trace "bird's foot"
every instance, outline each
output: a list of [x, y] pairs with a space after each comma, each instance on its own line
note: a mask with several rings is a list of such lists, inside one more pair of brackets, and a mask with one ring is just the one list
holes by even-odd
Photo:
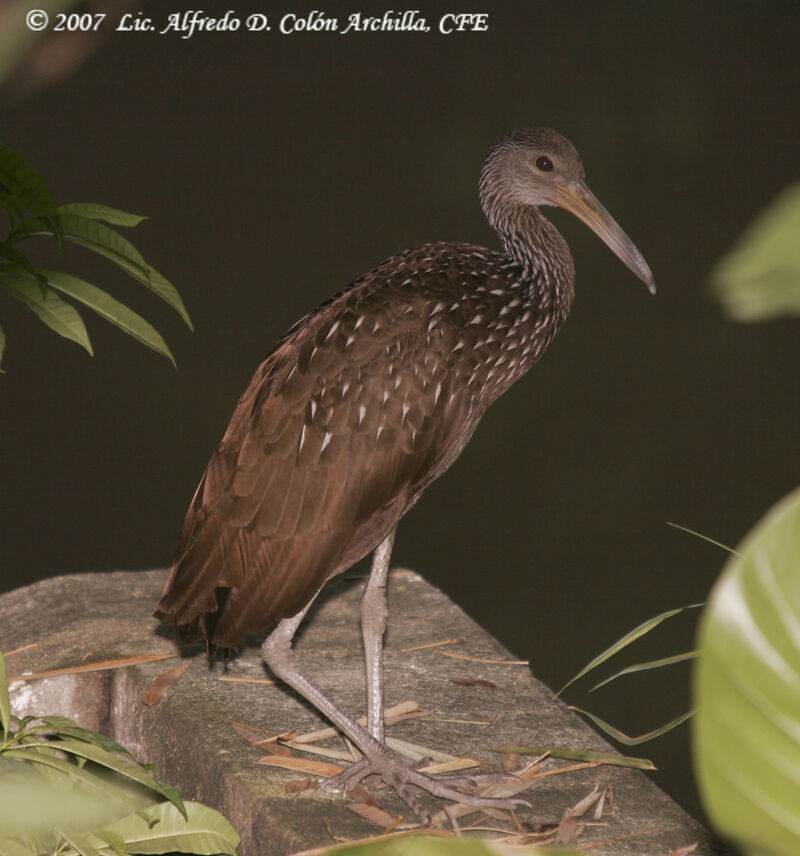
[[323, 791], [350, 790], [366, 777], [376, 775], [387, 785], [393, 788], [400, 797], [412, 810], [423, 824], [430, 823], [430, 815], [419, 800], [415, 788], [437, 797], [480, 808], [485, 807], [511, 810], [517, 806], [531, 806], [526, 800], [518, 798], [507, 798], [485, 797], [456, 790], [456, 786], [475, 784], [476, 780], [472, 777], [461, 777], [443, 781], [415, 770], [391, 752], [385, 751], [374, 757], [363, 758], [341, 773], [325, 781], [322, 785]]

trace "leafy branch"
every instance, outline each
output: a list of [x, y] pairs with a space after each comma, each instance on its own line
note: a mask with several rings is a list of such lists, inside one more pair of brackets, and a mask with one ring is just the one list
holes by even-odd
[[184, 803], [174, 788], [156, 779], [152, 769], [137, 762], [126, 749], [109, 738], [78, 726], [71, 720], [58, 716], [16, 718], [11, 712], [4, 659], [0, 653], [0, 853], [10, 856], [79, 856], [108, 856], [141, 853], [235, 854], [240, 839], [226, 819], [215, 810], [194, 802]]
[[[36, 172], [14, 152], [0, 144], [0, 206], [5, 212], [8, 223], [7, 233], [0, 243], [0, 289], [23, 303], [56, 333], [75, 342], [93, 355], [93, 348], [83, 320], [73, 303], [87, 307], [147, 347], [168, 358], [175, 365], [175, 359], [159, 332], [145, 319], [102, 289], [72, 274], [36, 266], [21, 246], [31, 238], [42, 237], [53, 239], [60, 250], [65, 241], [82, 246], [108, 259], [171, 306], [192, 330], [192, 324], [178, 291], [162, 274], [149, 264], [130, 242], [111, 226], [136, 227], [144, 217], [96, 203], [72, 203], [56, 206], [50, 191]], [[5, 350], [5, 335], [0, 325], [0, 364]]]

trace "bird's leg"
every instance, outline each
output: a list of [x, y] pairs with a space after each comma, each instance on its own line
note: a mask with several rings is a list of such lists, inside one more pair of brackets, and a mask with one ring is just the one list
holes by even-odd
[[367, 688], [367, 725], [369, 733], [380, 743], [384, 743], [384, 715], [382, 647], [388, 613], [386, 601], [386, 584], [396, 528], [374, 550], [371, 572], [363, 593], [361, 609], [363, 644], [364, 644]]
[[[293, 617], [281, 620], [262, 645], [262, 656], [275, 675], [290, 686], [320, 711], [364, 753], [365, 758], [346, 771], [343, 783], [337, 782], [338, 776], [326, 783], [332, 789], [337, 786], [353, 784], [371, 773], [377, 773], [425, 823], [429, 818], [428, 813], [420, 803], [411, 786], [417, 787], [437, 797], [477, 806], [512, 808], [516, 805], [529, 805], [525, 800], [488, 798], [463, 793], [409, 767], [372, 734], [345, 713], [313, 683], [299, 673], [295, 664], [292, 643], [293, 638], [314, 599], [304, 609]], [[372, 570], [378, 569], [375, 585], [365, 600], [368, 605], [376, 597], [381, 601], [391, 549], [392, 535], [378, 547]], [[375, 671], [375, 659], [373, 655], [372, 675], [368, 677], [368, 703], [372, 712], [371, 720], [368, 713], [368, 725], [383, 717], [380, 666]], [[377, 621], [368, 620], [370, 643], [379, 663], [381, 639], [385, 617]], [[372, 637], [379, 627], [377, 646]], [[375, 613], [365, 605], [365, 611]]]
[[[313, 683], [300, 674], [295, 665], [292, 644], [293, 637], [311, 605], [313, 598], [301, 612], [290, 618], [281, 620], [262, 645], [262, 657], [274, 674], [290, 686], [319, 710], [344, 734], [359, 747], [366, 757], [345, 771], [346, 779], [341, 784], [337, 781], [331, 789], [342, 786], [348, 779], [354, 784], [368, 774], [390, 766], [398, 761], [392, 752], [374, 738], [368, 731], [346, 714]], [[401, 796], [416, 812], [418, 804], [413, 796], [404, 794], [396, 787]], [[453, 789], [451, 799], [458, 799], [460, 795]]]
[[[361, 608], [362, 634], [365, 656], [367, 703], [367, 730], [379, 743], [384, 744], [383, 641], [388, 614], [385, 591], [396, 528], [374, 549], [371, 570], [362, 598]], [[353, 786], [372, 771], [368, 758], [363, 758], [348, 768], [328, 783], [328, 787], [333, 790]]]

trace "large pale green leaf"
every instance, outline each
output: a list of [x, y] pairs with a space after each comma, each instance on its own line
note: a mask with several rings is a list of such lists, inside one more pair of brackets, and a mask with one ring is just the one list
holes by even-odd
[[[11, 718], [10, 702], [7, 679], [5, 660], [3, 655], [0, 651], [0, 726], [2, 729], [2, 735], [4, 742], [7, 737]], [[0, 355], [3, 353], [0, 348]]]
[[38, 273], [44, 276], [50, 286], [82, 303], [141, 343], [166, 357], [175, 365], [175, 360], [161, 335], [145, 319], [101, 289], [77, 277], [58, 271], [47, 269], [38, 269]]
[[36, 848], [27, 846], [18, 841], [0, 834], [0, 853], [3, 856], [39, 856]]
[[143, 216], [134, 214], [97, 203], [69, 203], [58, 206], [57, 210], [60, 215], [73, 214], [91, 219], [102, 220], [108, 223], [129, 227], [134, 227], [147, 218]]
[[84, 836], [74, 831], [58, 828], [54, 831], [81, 856], [101, 856], [100, 852], [89, 843]]
[[109, 788], [107, 780], [90, 772], [85, 768], [56, 757], [51, 750], [33, 745], [28, 745], [23, 748], [6, 750], [2, 756], [7, 759], [14, 759], [44, 766], [59, 772], [97, 792], [105, 797], [109, 797], [133, 810], [140, 808], [134, 800], [126, 795], [120, 788]]
[[783, 315], [800, 315], [800, 202], [800, 182], [785, 189], [753, 222], [735, 245], [718, 263], [711, 272], [712, 286], [729, 315], [737, 321], [756, 321]]
[[339, 848], [333, 851], [340, 856], [400, 856], [494, 856], [497, 851], [493, 850], [489, 842], [475, 838], [448, 838], [425, 835], [401, 837], [359, 845], [356, 841], [353, 845]]
[[92, 829], [92, 834], [110, 846], [111, 851], [119, 856], [124, 856], [126, 849], [124, 840], [116, 833], [108, 829]]
[[550, 856], [574, 856], [579, 851], [556, 848], [508, 846], [480, 838], [435, 836], [428, 833], [411, 832], [379, 836], [374, 841], [356, 842], [333, 846], [324, 852], [333, 856], [508, 856], [513, 853], [522, 856], [532, 856], [539, 854]]
[[[194, 854], [235, 854], [240, 839], [233, 827], [219, 812], [195, 802], [186, 802], [187, 818], [183, 817], [172, 803], [165, 802], [137, 813], [129, 815], [104, 827], [103, 831], [112, 833], [125, 841], [127, 854], [157, 854], [174, 852]], [[87, 838], [94, 847], [107, 853], [113, 852], [101, 837], [88, 834]]]
[[51, 215], [56, 213], [55, 205], [49, 190], [37, 173], [21, 158], [15, 152], [0, 143], [0, 182], [10, 194], [20, 202], [33, 214], [38, 217]]
[[[113, 777], [108, 776], [103, 780], [108, 792], [89, 791], [63, 772], [39, 765], [8, 760], [0, 765], [0, 834], [17, 839], [26, 834], [52, 838], [54, 828], [73, 830], [85, 830], [109, 823], [132, 812], [134, 808], [127, 803], [121, 803], [113, 798], [111, 791], [120, 790]], [[138, 797], [136, 809], [153, 803]]]
[[49, 327], [60, 335], [73, 341], [85, 348], [89, 353], [93, 353], [91, 343], [83, 321], [75, 308], [63, 300], [50, 290], [43, 296], [38, 282], [34, 279], [23, 278], [0, 272], [0, 286], [13, 296], [24, 303]]
[[694, 726], [695, 768], [706, 809], [715, 826], [750, 856], [796, 856], [800, 851], [800, 489], [776, 505], [749, 534], [738, 554], [729, 560], [713, 591], [701, 622], [699, 640], [700, 656], [694, 680], [697, 713]]

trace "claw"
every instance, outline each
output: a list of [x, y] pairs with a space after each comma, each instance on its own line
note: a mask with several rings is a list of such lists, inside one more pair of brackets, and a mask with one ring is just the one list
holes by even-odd
[[405, 764], [392, 754], [386, 753], [374, 758], [364, 757], [336, 776], [326, 780], [320, 787], [325, 791], [350, 790], [359, 782], [370, 775], [378, 775], [386, 785], [393, 788], [401, 799], [406, 803], [423, 824], [430, 823], [430, 815], [424, 808], [412, 789], [416, 788], [435, 797], [475, 807], [490, 807], [510, 810], [518, 806], [530, 807], [531, 803], [521, 798], [483, 797], [479, 795], [464, 793], [454, 788], [463, 783], [453, 779], [440, 780], [419, 772]]

